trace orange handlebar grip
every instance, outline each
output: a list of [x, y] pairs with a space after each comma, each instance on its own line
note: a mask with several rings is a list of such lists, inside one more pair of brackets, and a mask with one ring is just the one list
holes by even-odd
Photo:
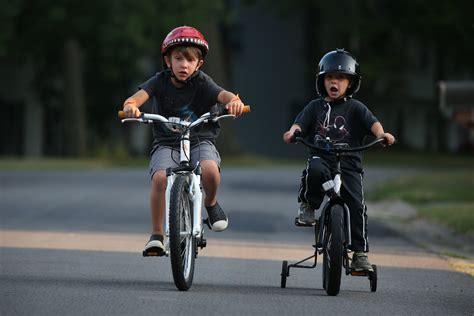
[[242, 113], [247, 113], [251, 112], [251, 107], [249, 105], [245, 105], [243, 108]]
[[126, 115], [124, 111], [118, 111], [118, 117], [121, 119], [125, 119], [126, 117]]

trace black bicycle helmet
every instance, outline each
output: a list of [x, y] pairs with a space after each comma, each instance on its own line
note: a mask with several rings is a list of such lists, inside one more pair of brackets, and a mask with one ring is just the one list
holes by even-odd
[[325, 97], [328, 95], [324, 85], [324, 75], [327, 73], [341, 73], [349, 75], [351, 78], [351, 83], [346, 92], [347, 97], [351, 97], [360, 89], [361, 78], [359, 65], [354, 56], [343, 49], [337, 49], [327, 53], [321, 59], [318, 66], [318, 72], [316, 78], [316, 90], [320, 96]]

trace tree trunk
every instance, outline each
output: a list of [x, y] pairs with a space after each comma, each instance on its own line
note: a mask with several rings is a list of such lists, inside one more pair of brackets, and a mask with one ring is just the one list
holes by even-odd
[[71, 38], [66, 41], [64, 49], [65, 58], [64, 67], [64, 140], [65, 155], [76, 155], [83, 156], [86, 152], [86, 124], [85, 119], [86, 115], [82, 68], [83, 62], [83, 56], [79, 44], [76, 39]]

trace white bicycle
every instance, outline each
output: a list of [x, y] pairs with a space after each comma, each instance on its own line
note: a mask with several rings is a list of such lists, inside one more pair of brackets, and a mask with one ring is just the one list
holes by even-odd
[[[166, 118], [160, 115], [144, 113], [138, 118], [126, 118], [124, 111], [119, 111], [119, 117], [123, 123], [128, 122], [154, 123], [158, 122], [162, 123], [170, 130], [179, 135], [180, 149], [180, 156], [179, 167], [166, 169], [167, 185], [165, 196], [165, 233], [166, 237], [164, 243], [166, 256], [170, 256], [171, 265], [174, 283], [179, 290], [186, 291], [191, 287], [193, 280], [195, 259], [198, 254], [198, 249], [206, 246], [203, 223], [202, 210], [203, 199], [201, 181], [201, 168], [198, 161], [196, 166], [190, 165], [190, 136], [192, 128], [211, 121], [215, 122], [226, 117], [236, 117], [227, 113], [225, 108], [216, 105], [211, 110], [192, 122], [175, 117]], [[243, 113], [250, 112], [250, 106], [244, 106]], [[143, 256], [153, 255], [144, 251]]]

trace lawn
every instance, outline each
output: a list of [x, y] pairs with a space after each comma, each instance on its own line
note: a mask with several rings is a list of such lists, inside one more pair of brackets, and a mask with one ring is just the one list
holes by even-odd
[[462, 234], [467, 233], [474, 233], [474, 169], [468, 167], [464, 169], [453, 171], [433, 171], [427, 172], [421, 175], [400, 177], [389, 181], [377, 187], [368, 194], [368, 199], [375, 200], [399, 199], [409, 203], [416, 207], [418, 216], [433, 221], [444, 224], [448, 226], [458, 233]]

